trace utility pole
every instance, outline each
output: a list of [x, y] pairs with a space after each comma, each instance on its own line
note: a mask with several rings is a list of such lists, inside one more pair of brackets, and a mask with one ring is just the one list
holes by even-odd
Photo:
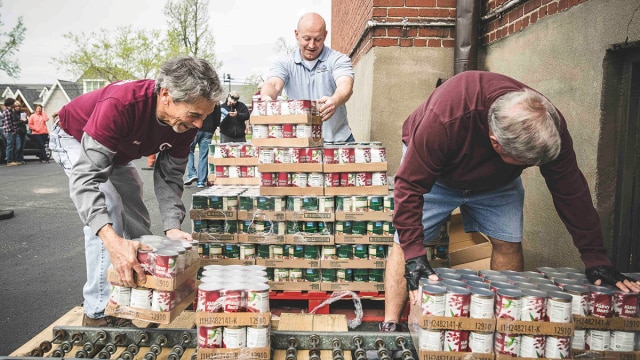
[[223, 81], [228, 83], [229, 94], [231, 91], [231, 82], [232, 78], [231, 78], [230, 74], [223, 74]]

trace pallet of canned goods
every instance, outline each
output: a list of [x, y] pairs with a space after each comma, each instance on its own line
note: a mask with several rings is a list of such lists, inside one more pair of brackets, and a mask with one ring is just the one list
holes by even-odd
[[205, 267], [197, 291], [196, 314], [198, 359], [233, 358], [270, 359], [270, 339], [271, 317], [269, 306], [269, 289], [265, 267], [256, 265], [250, 266], [220, 266], [210, 265]]
[[221, 165], [252, 166], [258, 166], [258, 148], [254, 147], [249, 143], [220, 143], [218, 144], [209, 144], [209, 155], [208, 160], [209, 164]]
[[303, 147], [322, 146], [324, 142], [322, 136], [322, 121], [320, 117], [310, 114], [295, 114], [281, 115], [277, 114], [265, 116], [251, 117], [250, 122], [252, 125], [252, 135], [251, 144], [254, 146], [274, 146]]

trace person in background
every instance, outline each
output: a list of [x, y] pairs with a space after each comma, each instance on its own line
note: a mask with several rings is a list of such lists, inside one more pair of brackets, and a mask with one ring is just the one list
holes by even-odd
[[269, 70], [268, 77], [263, 86], [261, 92], [261, 101], [274, 100], [285, 90], [289, 100], [317, 100], [318, 111], [323, 120], [322, 134], [325, 142], [330, 143], [355, 141], [348, 122], [346, 104], [353, 92], [354, 74], [351, 61], [348, 56], [323, 45], [327, 35], [326, 23], [318, 13], [308, 13], [300, 17], [295, 34], [299, 49], [282, 57], [272, 64]]
[[13, 108], [16, 101], [12, 98], [8, 98], [4, 100], [3, 121], [3, 130], [5, 135], [6, 141], [6, 156], [7, 166], [16, 166], [21, 164], [16, 161], [16, 155], [15, 151], [17, 135], [17, 128], [15, 120]]
[[188, 159], [189, 147], [207, 115], [212, 112], [223, 91], [217, 74], [209, 62], [187, 56], [181, 56], [166, 61], [161, 67], [155, 80], [148, 79], [116, 82], [77, 97], [60, 109], [57, 122], [50, 134], [50, 145], [52, 156], [69, 177], [69, 191], [84, 227], [87, 280], [83, 288], [84, 308], [83, 326], [100, 327], [133, 327], [130, 320], [105, 315], [105, 308], [109, 300], [108, 269], [111, 265], [124, 286], [136, 287], [136, 278], [143, 284], [146, 280], [144, 271], [137, 259], [137, 251], [151, 248], [133, 239], [151, 233], [151, 219], [143, 197], [143, 180], [132, 160], [158, 153], [154, 169], [153, 184], [163, 222], [164, 235], [170, 239], [192, 240], [191, 234], [180, 229], [186, 213], [182, 197], [184, 188], [182, 179]]
[[28, 126], [31, 131], [31, 137], [37, 142], [40, 149], [39, 158], [41, 163], [48, 163], [49, 161], [45, 147], [49, 134], [46, 122], [49, 121], [49, 117], [43, 110], [42, 105], [36, 105], [35, 111], [29, 118], [28, 122]]
[[21, 165], [27, 164], [24, 160], [24, 150], [26, 142], [27, 128], [28, 118], [27, 120], [27, 115], [22, 109], [22, 104], [18, 101], [16, 101], [13, 106], [13, 113], [14, 121], [16, 128], [15, 155], [16, 161]]
[[[209, 146], [211, 143], [213, 135], [220, 123], [221, 116], [220, 105], [216, 104], [213, 112], [206, 117], [194, 140], [191, 144], [187, 166], [187, 175], [183, 185], [191, 185], [193, 181], [197, 181], [197, 188], [204, 188], [207, 183]], [[195, 160], [195, 148], [197, 144], [199, 150], [198, 165], [196, 171]]]
[[220, 143], [239, 142], [246, 142], [246, 130], [250, 115], [247, 107], [244, 103], [239, 101], [240, 97], [237, 91], [231, 91], [228, 95], [226, 101], [221, 106], [221, 117], [222, 119], [220, 123]]
[[439, 238], [441, 225], [454, 209], [460, 208], [466, 232], [479, 231], [488, 236], [492, 245], [491, 269], [521, 271], [525, 268], [522, 247], [524, 190], [520, 176], [525, 168], [537, 166], [545, 180], [558, 214], [569, 232], [585, 266], [585, 273], [589, 281], [597, 285], [606, 283], [627, 292], [640, 292], [640, 282], [623, 275], [612, 266], [605, 249], [599, 216], [594, 207], [587, 182], [578, 166], [567, 124], [563, 116], [547, 98], [524, 84], [501, 74], [478, 71], [465, 71], [449, 79], [436, 89], [405, 121], [402, 128], [403, 158], [396, 174], [394, 190], [395, 208], [393, 223], [396, 230], [395, 241], [386, 264], [385, 277], [385, 320], [380, 327], [382, 331], [397, 331], [399, 318], [407, 298], [407, 289], [412, 303], [418, 300], [417, 288], [421, 279], [438, 280], [425, 255], [425, 243]]

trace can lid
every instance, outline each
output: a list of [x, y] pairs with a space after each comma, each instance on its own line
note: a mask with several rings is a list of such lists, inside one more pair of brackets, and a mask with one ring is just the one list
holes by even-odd
[[548, 296], [548, 292], [542, 290], [536, 289], [521, 289], [523, 296], [532, 297], [545, 298]]
[[514, 288], [498, 288], [497, 293], [498, 294], [503, 296], [514, 297], [521, 297], [522, 295], [522, 291], [518, 289]]
[[569, 293], [573, 293], [586, 294], [589, 292], [589, 288], [587, 286], [583, 285], [566, 285], [563, 290]]
[[553, 299], [557, 299], [563, 301], [569, 302], [572, 301], [572, 296], [569, 294], [565, 292], [559, 291], [549, 291], [548, 293], [547, 291], [548, 298]]
[[217, 291], [222, 289], [223, 288], [223, 284], [222, 283], [212, 282], [202, 282], [198, 285], [198, 289], [205, 291]]
[[444, 294], [448, 291], [447, 290], [444, 286], [432, 284], [426, 284], [422, 286], [422, 291], [431, 294]]
[[494, 297], [495, 295], [493, 291], [489, 289], [480, 287], [471, 287], [471, 289], [470, 290], [472, 295], [475, 295], [489, 297]]
[[460, 294], [464, 295], [471, 294], [471, 291], [468, 289], [463, 287], [449, 286], [447, 288], [447, 292], [449, 293], [456, 294]]

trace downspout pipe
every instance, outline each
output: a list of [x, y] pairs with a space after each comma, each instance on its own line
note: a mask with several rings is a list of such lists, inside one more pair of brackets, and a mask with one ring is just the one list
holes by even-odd
[[456, 33], [454, 49], [454, 75], [469, 70], [476, 70], [478, 67], [478, 53], [480, 14], [480, 0], [458, 0], [456, 7], [456, 18], [455, 23], [456, 29]]

